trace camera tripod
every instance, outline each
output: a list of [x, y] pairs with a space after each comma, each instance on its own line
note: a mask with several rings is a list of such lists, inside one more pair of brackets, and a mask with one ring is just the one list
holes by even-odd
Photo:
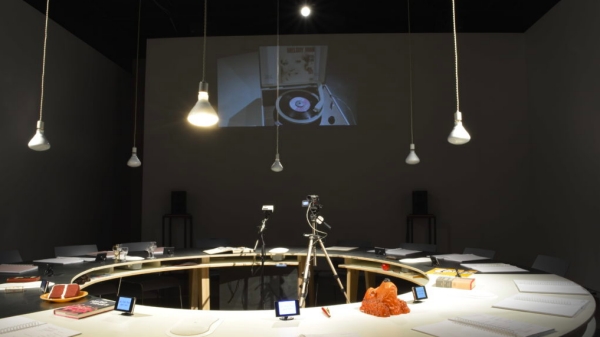
[[311, 258], [314, 258], [314, 264], [316, 267], [316, 244], [318, 243], [329, 265], [334, 277], [346, 299], [346, 303], [350, 303], [350, 301], [343, 284], [340, 280], [333, 264], [322, 242], [322, 237], [316, 233], [317, 217], [314, 211], [310, 213], [310, 221], [312, 229], [312, 234], [304, 234], [304, 236], [309, 238], [309, 242], [307, 256], [303, 274], [303, 279], [301, 287], [301, 292], [299, 305], [301, 307], [305, 307], [306, 298], [308, 291], [308, 286], [310, 275], [310, 270]]

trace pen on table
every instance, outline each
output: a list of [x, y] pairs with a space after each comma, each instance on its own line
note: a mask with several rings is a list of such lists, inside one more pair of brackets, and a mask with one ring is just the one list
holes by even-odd
[[331, 317], [331, 315], [329, 310], [330, 309], [326, 307], [322, 307], [322, 311], [328, 316], [326, 317]]

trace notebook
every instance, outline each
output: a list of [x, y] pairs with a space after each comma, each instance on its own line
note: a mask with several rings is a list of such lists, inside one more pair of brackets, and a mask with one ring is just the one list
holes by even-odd
[[38, 266], [25, 264], [0, 264], [0, 273], [23, 273], [25, 272], [38, 270]]
[[40, 263], [45, 263], [62, 264], [66, 264], [79, 263], [84, 262], [84, 258], [70, 257], [58, 257], [56, 258], [51, 258], [38, 260], [34, 260], [33, 262]]
[[3, 337], [17, 337], [40, 336], [63, 337], [68, 337], [80, 335], [80, 332], [64, 328], [44, 322], [34, 320], [21, 316], [16, 316], [0, 319], [0, 335]]
[[519, 321], [496, 316], [481, 314], [476, 314], [452, 318], [441, 322], [412, 328], [413, 330], [440, 337], [462, 337], [467, 336], [490, 337], [506, 336], [525, 337], [538, 337], [553, 333], [555, 329]]
[[520, 292], [535, 293], [543, 293], [566, 294], [581, 294], [583, 295], [588, 294], [588, 291], [579, 285], [571, 281], [546, 281], [524, 280], [514, 280], [514, 281]]
[[498, 302], [493, 305], [494, 308], [506, 309], [552, 315], [568, 317], [573, 317], [579, 312], [588, 304], [588, 300], [563, 297], [558, 297], [542, 295], [528, 294], [516, 294]]

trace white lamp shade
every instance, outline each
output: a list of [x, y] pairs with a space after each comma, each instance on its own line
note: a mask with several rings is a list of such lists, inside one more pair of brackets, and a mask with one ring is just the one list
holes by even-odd
[[455, 145], [460, 145], [465, 144], [470, 141], [471, 138], [469, 134], [462, 124], [462, 114], [460, 111], [456, 111], [455, 116], [455, 125], [453, 129], [448, 137], [448, 142]]
[[414, 165], [419, 163], [420, 161], [419, 157], [416, 155], [415, 148], [414, 144], [410, 144], [410, 150], [409, 154], [406, 159], [405, 162], [410, 165]]
[[455, 145], [460, 145], [465, 144], [470, 141], [471, 137], [467, 131], [464, 127], [461, 121], [456, 121], [453, 129], [448, 137], [448, 142]]
[[28, 144], [29, 148], [36, 151], [45, 151], [51, 148], [49, 141], [46, 138], [44, 134], [43, 121], [42, 122], [41, 120], [37, 122], [37, 129], [35, 134]]
[[198, 101], [189, 113], [187, 119], [190, 123], [196, 126], [206, 127], [215, 125], [219, 122], [219, 118], [215, 110], [211, 105], [208, 100], [208, 92], [204, 91], [199, 91], [198, 97]]
[[141, 162], [138, 157], [137, 154], [137, 149], [138, 148], [134, 147], [132, 149], [132, 155], [128, 161], [127, 164], [129, 167], [133, 167], [133, 168], [141, 166]]
[[279, 158], [279, 154], [276, 154], [276, 158], [274, 162], [271, 167], [271, 170], [275, 172], [281, 172], [283, 169], [283, 167], [281, 163]]

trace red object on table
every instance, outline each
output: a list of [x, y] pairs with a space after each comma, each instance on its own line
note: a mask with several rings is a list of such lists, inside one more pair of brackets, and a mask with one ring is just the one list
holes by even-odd
[[390, 268], [389, 264], [384, 264], [386, 263], [382, 264], [382, 269], [386, 271], [388, 271]]

